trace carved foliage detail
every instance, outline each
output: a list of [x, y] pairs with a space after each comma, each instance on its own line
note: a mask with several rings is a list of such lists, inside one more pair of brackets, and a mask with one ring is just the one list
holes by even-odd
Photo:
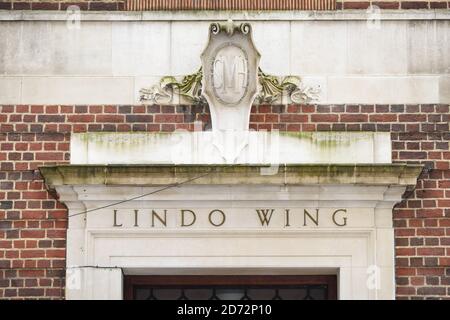
[[[203, 74], [201, 66], [196, 73], [184, 76], [179, 82], [174, 76], [168, 76], [161, 78], [160, 83], [149, 88], [142, 88], [140, 91], [140, 100], [143, 102], [158, 104], [165, 104], [174, 103], [174, 95], [179, 95], [183, 103], [197, 104], [206, 103], [205, 99], [202, 95], [202, 80]], [[308, 103], [318, 99], [319, 89], [310, 87], [305, 85], [298, 76], [294, 76], [278, 77], [264, 73], [259, 67], [258, 73], [259, 91], [255, 103], [262, 103], [275, 104], [280, 102], [285, 93], [293, 103]]]
[[161, 78], [160, 83], [149, 88], [142, 88], [140, 91], [140, 101], [144, 102], [148, 102], [156, 104], [164, 104], [173, 103], [173, 96], [176, 94], [193, 104], [197, 104], [205, 102], [205, 100], [201, 93], [202, 83], [202, 69], [201, 66], [196, 73], [184, 76], [179, 82], [174, 76], [168, 76]]
[[266, 74], [259, 68], [258, 76], [260, 87], [259, 93], [256, 99], [258, 103], [276, 103], [280, 101], [284, 93], [288, 95], [291, 101], [295, 103], [307, 103], [317, 99], [318, 89], [314, 89], [306, 86], [302, 83], [300, 77], [294, 76], [279, 77]]

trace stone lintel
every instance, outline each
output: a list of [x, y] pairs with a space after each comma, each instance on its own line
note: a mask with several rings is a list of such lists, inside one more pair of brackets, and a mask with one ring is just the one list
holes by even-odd
[[321, 165], [315, 164], [288, 165], [284, 164], [278, 166], [258, 165], [67, 165], [47, 166], [39, 167], [48, 188], [53, 190], [56, 186], [69, 185], [116, 185], [145, 186], [177, 184], [202, 185], [208, 184], [213, 185], [240, 185], [244, 184], [249, 185], [263, 184], [274, 185], [302, 185], [335, 184], [381, 185], [414, 186], [419, 175], [423, 169], [423, 165], [397, 164], [338, 164]]

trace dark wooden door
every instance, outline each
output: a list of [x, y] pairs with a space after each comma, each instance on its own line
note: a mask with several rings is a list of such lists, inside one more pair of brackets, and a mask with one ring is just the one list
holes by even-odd
[[337, 300], [337, 277], [333, 275], [303, 275], [299, 276], [291, 275], [226, 275], [190, 276], [175, 275], [171, 276], [151, 275], [147, 276], [126, 276], [124, 286], [124, 299], [131, 300], [226, 300], [230, 299], [245, 300]]

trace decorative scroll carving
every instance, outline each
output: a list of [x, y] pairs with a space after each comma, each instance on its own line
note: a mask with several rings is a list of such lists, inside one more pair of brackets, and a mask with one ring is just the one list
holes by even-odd
[[201, 66], [197, 72], [183, 77], [181, 81], [178, 81], [174, 76], [168, 76], [161, 78], [160, 83], [149, 88], [142, 88], [140, 91], [140, 100], [156, 104], [173, 103], [173, 95], [177, 94], [192, 104], [197, 104], [204, 103], [205, 100], [201, 93], [202, 83], [202, 70]]
[[251, 31], [251, 27], [249, 23], [234, 24], [232, 20], [228, 20], [226, 23], [218, 23], [218, 22], [210, 24], [210, 30], [212, 34], [218, 34], [221, 32], [225, 32], [228, 36], [232, 36], [235, 32], [236, 31], [240, 32], [243, 34], [247, 34]]
[[[168, 104], [173, 103], [173, 95], [178, 94], [184, 99], [184, 102], [191, 104], [201, 104], [206, 102], [201, 92], [202, 86], [202, 76], [203, 78], [202, 67], [195, 73], [185, 76], [179, 82], [174, 76], [168, 76], [161, 78], [160, 83], [149, 88], [142, 88], [140, 91], [140, 101], [155, 104]], [[259, 68], [258, 72], [259, 88], [255, 103], [260, 103], [275, 104], [280, 103], [283, 93], [287, 93], [288, 96], [293, 103], [308, 103], [317, 100], [321, 89], [307, 86], [302, 82], [300, 77], [294, 76], [279, 77], [266, 74]]]
[[307, 103], [317, 99], [318, 97], [319, 90], [304, 85], [299, 77], [295, 76], [287, 76], [282, 78], [275, 76], [266, 74], [259, 68], [258, 76], [260, 87], [259, 93], [256, 99], [258, 103], [266, 103], [270, 104], [279, 102], [286, 91], [291, 101], [295, 103]]

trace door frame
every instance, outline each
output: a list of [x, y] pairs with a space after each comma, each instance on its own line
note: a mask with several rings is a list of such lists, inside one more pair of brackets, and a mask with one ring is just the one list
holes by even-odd
[[134, 294], [134, 289], [139, 286], [147, 286], [151, 285], [160, 286], [178, 286], [201, 285], [237, 285], [241, 286], [250, 285], [254, 286], [261, 285], [327, 285], [328, 300], [337, 300], [337, 275], [126, 275], [124, 278], [124, 283], [123, 298], [126, 300], [133, 300]]

